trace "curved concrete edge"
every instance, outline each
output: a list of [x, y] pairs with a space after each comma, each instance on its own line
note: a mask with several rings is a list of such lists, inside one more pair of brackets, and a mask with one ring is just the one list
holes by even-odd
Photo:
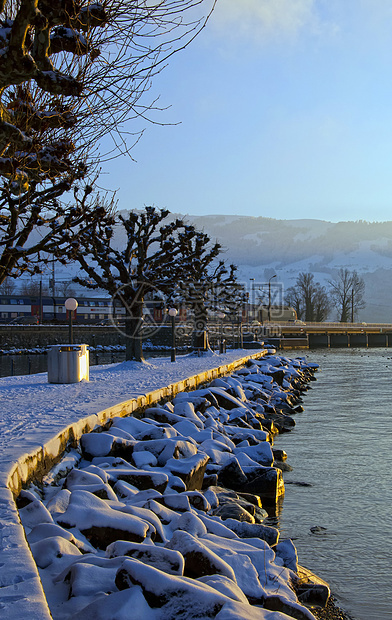
[[42, 586], [37, 567], [28, 546], [15, 502], [23, 486], [34, 480], [41, 480], [61, 459], [67, 449], [76, 445], [82, 435], [104, 425], [112, 418], [118, 416], [124, 417], [150, 406], [172, 398], [179, 392], [192, 390], [216, 378], [230, 373], [242, 366], [250, 359], [259, 359], [267, 354], [266, 349], [227, 364], [208, 370], [175, 383], [112, 406], [69, 425], [44, 444], [23, 455], [15, 462], [10, 464], [7, 474], [0, 477], [0, 503], [2, 516], [0, 520], [0, 611], [4, 610], [8, 620], [19, 620], [28, 617], [38, 620], [48, 620], [52, 618]]

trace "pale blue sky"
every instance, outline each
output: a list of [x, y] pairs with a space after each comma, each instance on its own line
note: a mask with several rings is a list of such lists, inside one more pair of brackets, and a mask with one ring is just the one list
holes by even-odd
[[333, 221], [354, 220], [384, 221], [392, 219], [392, 11], [391, 0], [218, 0], [218, 6], [207, 27], [188, 49], [178, 54], [155, 80], [150, 96], [161, 95], [160, 104], [172, 108], [153, 117], [161, 123], [182, 123], [175, 126], [146, 125], [144, 136], [132, 151], [136, 164], [125, 157], [103, 165], [102, 186], [112, 189], [118, 188], [119, 208], [137, 209], [150, 205], [188, 214], [237, 214], [289, 219], [313, 218]]

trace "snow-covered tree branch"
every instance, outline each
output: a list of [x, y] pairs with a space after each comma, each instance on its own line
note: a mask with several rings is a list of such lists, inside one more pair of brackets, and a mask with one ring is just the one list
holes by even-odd
[[143, 357], [142, 353], [141, 332], [144, 300], [147, 294], [166, 293], [174, 288], [176, 282], [183, 273], [178, 259], [181, 253], [180, 238], [179, 234], [188, 227], [181, 220], [167, 221], [169, 213], [167, 210], [158, 210], [153, 207], [147, 207], [143, 212], [132, 212], [126, 217], [118, 215], [121, 239], [125, 235], [124, 244], [118, 250], [114, 243], [112, 226], [102, 227], [99, 235], [92, 236], [87, 233], [82, 238], [82, 249], [76, 256], [87, 277], [76, 277], [75, 281], [90, 289], [103, 289], [125, 308], [126, 314], [125, 330], [127, 337], [127, 345], [126, 358], [139, 360]]
[[[143, 95], [149, 90], [153, 76], [161, 71], [172, 54], [186, 46], [203, 28], [206, 20], [204, 9], [209, 13], [215, 4], [214, 0], [161, 0], [157, 2], [118, 0], [104, 0], [100, 3], [87, 0], [42, 1], [34, 0], [7, 0], [0, 5], [0, 170], [11, 179], [27, 168], [25, 178], [29, 177], [29, 165], [25, 165], [25, 157], [36, 158], [36, 165], [40, 164], [38, 155], [42, 148], [42, 131], [39, 142], [35, 133], [37, 124], [46, 121], [46, 130], [50, 128], [62, 129], [62, 139], [68, 141], [68, 150], [57, 157], [55, 151], [44, 161], [56, 172], [63, 173], [62, 157], [74, 151], [81, 152], [93, 160], [92, 145], [105, 135], [123, 131], [127, 120], [148, 116], [148, 111], [155, 105]], [[127, 151], [129, 137], [125, 133], [118, 142]], [[50, 145], [58, 140], [58, 135], [49, 134]]]
[[[70, 256], [71, 242], [77, 245], [77, 231], [88, 224], [91, 232], [105, 213], [86, 209], [84, 225], [79, 203], [60, 203], [60, 199], [77, 185], [89, 187], [101, 157], [96, 146], [102, 137], [109, 134], [114, 138], [111, 156], [128, 151], [136, 139], [126, 122], [147, 117], [156, 105], [145, 97], [154, 76], [162, 70], [171, 55], [186, 46], [203, 28], [215, 0], [160, 0], [156, 2], [141, 0], [103, 0], [99, 3], [88, 0], [5, 0], [0, 3], [0, 249], [0, 284], [7, 275], [15, 277], [25, 270], [35, 271], [42, 254], [56, 248], [56, 256]], [[46, 227], [38, 242], [31, 242], [31, 233], [39, 226]]]
[[178, 281], [173, 297], [179, 303], [184, 303], [192, 308], [195, 322], [194, 339], [194, 348], [204, 350], [209, 347], [207, 335], [208, 311], [221, 312], [228, 314], [238, 313], [238, 309], [243, 307], [245, 299], [245, 293], [236, 280], [236, 266], [232, 265], [227, 267], [224, 261], [218, 258], [223, 250], [218, 242], [212, 243], [210, 238], [205, 232], [184, 230], [180, 232], [179, 236], [181, 243], [181, 264], [183, 268], [185, 277]]

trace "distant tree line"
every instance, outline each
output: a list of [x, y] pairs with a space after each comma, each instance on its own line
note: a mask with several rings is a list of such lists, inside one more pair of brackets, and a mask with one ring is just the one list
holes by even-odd
[[295, 309], [298, 319], [308, 322], [321, 322], [327, 319], [334, 307], [336, 311], [339, 322], [354, 322], [360, 309], [365, 307], [364, 297], [365, 289], [364, 280], [358, 274], [356, 270], [351, 271], [345, 268], [340, 268], [334, 276], [328, 282], [328, 288], [315, 281], [314, 274], [302, 272], [298, 275], [295, 284], [287, 289], [285, 297], [286, 303]]

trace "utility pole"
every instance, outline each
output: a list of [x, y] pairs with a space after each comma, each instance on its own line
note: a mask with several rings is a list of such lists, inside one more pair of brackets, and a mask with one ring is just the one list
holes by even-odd
[[52, 290], [52, 295], [54, 299], [55, 295], [55, 260], [53, 256], [52, 261], [52, 277], [50, 281], [50, 285]]
[[268, 320], [270, 323], [271, 319], [271, 280], [276, 277], [276, 274], [275, 274], [269, 279], [268, 284], [268, 296], [269, 294], [268, 300], [269, 298], [268, 307]]
[[354, 323], [354, 288], [352, 288], [351, 295], [351, 323]]
[[39, 288], [39, 305], [40, 321], [41, 326], [43, 322], [43, 307], [42, 288], [42, 279], [41, 277]]

